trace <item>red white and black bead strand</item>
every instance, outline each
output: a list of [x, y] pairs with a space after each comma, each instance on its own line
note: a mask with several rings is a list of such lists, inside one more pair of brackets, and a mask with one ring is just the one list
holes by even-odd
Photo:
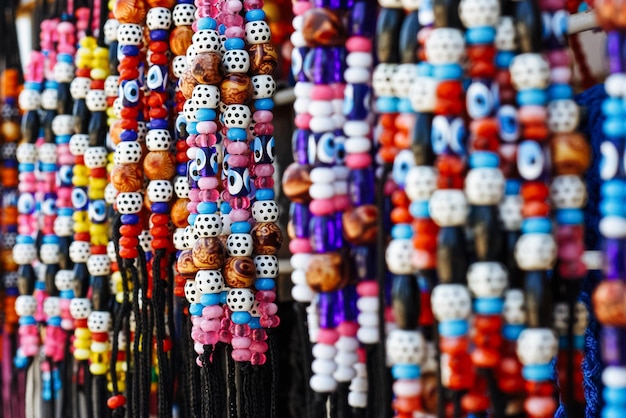
[[517, 242], [515, 250], [515, 257], [519, 266], [524, 272], [528, 328], [520, 333], [517, 343], [517, 355], [524, 366], [522, 372], [526, 382], [527, 398], [524, 405], [524, 409], [530, 417], [551, 416], [556, 409], [556, 403], [552, 397], [551, 361], [557, 353], [558, 343], [550, 321], [552, 314], [550, 292], [547, 283], [546, 272], [552, 268], [556, 259], [557, 248], [552, 232], [552, 224], [550, 218], [550, 206], [547, 201], [549, 193], [547, 181], [549, 173], [546, 141], [550, 138], [546, 122], [546, 111], [545, 106], [547, 95], [545, 89], [549, 86], [550, 74], [549, 64], [538, 51], [539, 45], [530, 45], [526, 52], [515, 57], [510, 66], [512, 84], [517, 89], [518, 117], [520, 122], [522, 139], [517, 152], [517, 168], [522, 179], [521, 194], [524, 200], [522, 211], [522, 235]]

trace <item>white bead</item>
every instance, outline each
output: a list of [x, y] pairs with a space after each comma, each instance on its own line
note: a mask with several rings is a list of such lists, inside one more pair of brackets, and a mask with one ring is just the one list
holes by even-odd
[[560, 208], [581, 208], [585, 205], [587, 198], [586, 188], [585, 185], [580, 177], [575, 175], [561, 175], [554, 178], [550, 187], [550, 198], [555, 207]]
[[90, 250], [90, 246], [89, 242], [83, 241], [74, 241], [70, 244], [69, 251], [69, 255], [71, 260], [75, 263], [86, 263], [91, 253]]
[[118, 20], [114, 19], [109, 19], [105, 22], [104, 27], [104, 34], [106, 43], [109, 44], [112, 42], [117, 40], [117, 33], [119, 24], [120, 24]]
[[502, 16], [498, 25], [496, 31], [495, 45], [498, 50], [509, 51], [513, 51], [517, 49], [517, 39], [515, 26], [513, 18], [509, 16]]
[[500, 169], [496, 168], [481, 167], [471, 169], [467, 174], [465, 181], [465, 192], [469, 204], [476, 205], [496, 205], [502, 200], [504, 193], [505, 179]]
[[90, 89], [91, 79], [88, 77], [76, 77], [71, 81], [70, 86], [70, 93], [74, 100], [85, 99]]
[[324, 183], [313, 183], [310, 187], [309, 194], [312, 199], [331, 199], [334, 195], [334, 188], [332, 184]]
[[169, 131], [165, 129], [152, 129], [147, 132], [146, 138], [146, 146], [149, 151], [169, 151], [173, 143], [173, 140]]
[[173, 236], [173, 242], [174, 246], [177, 250], [181, 250], [181, 251], [187, 248], [186, 246], [184, 233], [185, 229], [183, 228], [178, 228], [174, 231]]
[[460, 226], [465, 224], [468, 216], [469, 208], [463, 190], [444, 189], [442, 190], [436, 190], [431, 196], [429, 204], [429, 212], [434, 222], [441, 227], [452, 226]]
[[174, 180], [174, 189], [175, 193], [178, 198], [188, 198], [189, 196], [190, 186], [187, 178], [183, 176], [177, 176]]
[[41, 108], [47, 110], [55, 110], [57, 106], [58, 99], [58, 89], [53, 89], [47, 88], [42, 91], [41, 97]]
[[372, 54], [365, 52], [350, 52], [346, 57], [346, 63], [348, 67], [360, 67], [371, 68], [373, 65], [373, 58]]
[[267, 98], [271, 98], [275, 94], [276, 88], [276, 83], [274, 79], [271, 75], [258, 75], [251, 77], [252, 84], [254, 88], [253, 99]]
[[27, 111], [38, 110], [41, 105], [41, 95], [38, 91], [29, 89], [24, 89], [20, 94], [18, 100], [20, 109], [26, 112]]
[[362, 363], [359, 363], [355, 364], [355, 370], [357, 370], [357, 378], [353, 379], [349, 388], [351, 391], [356, 392], [367, 392], [368, 387], [367, 383], [367, 379], [360, 376], [358, 370], [358, 366], [363, 365]]
[[222, 227], [221, 218], [218, 214], [198, 214], [195, 220], [193, 228], [195, 234], [200, 237], [216, 237], [220, 235], [222, 231]]
[[379, 308], [379, 302], [378, 297], [374, 296], [362, 296], [357, 299], [357, 307], [360, 312], [378, 312]]
[[91, 312], [91, 300], [87, 298], [73, 298], [70, 303], [70, 307], [69, 308], [71, 316], [75, 319], [88, 319], [89, 315]]
[[141, 26], [137, 24], [127, 23], [123, 23], [119, 25], [117, 35], [120, 45], [141, 45], [143, 36], [143, 31]]
[[605, 81], [604, 86], [606, 92], [608, 96], [615, 97], [621, 97], [626, 96], [626, 74], [619, 73], [615, 73], [608, 76]]
[[567, 133], [575, 131], [579, 123], [580, 113], [578, 105], [572, 100], [553, 100], [548, 105], [548, 126], [551, 131], [558, 133]]
[[379, 337], [378, 328], [374, 327], [364, 327], [359, 322], [360, 327], [357, 332], [357, 336], [358, 340], [364, 344], [373, 344], [379, 342]]
[[22, 143], [17, 147], [16, 154], [16, 159], [21, 163], [35, 163], [37, 159], [37, 150], [34, 144], [26, 143]]
[[412, 274], [414, 271], [411, 261], [413, 250], [413, 245], [411, 239], [393, 239], [389, 244], [386, 251], [385, 256], [386, 261], [389, 271], [395, 274]]
[[48, 296], [44, 301], [43, 309], [45, 314], [49, 317], [61, 316], [60, 302], [60, 298], [52, 296]]
[[521, 228], [522, 218], [521, 209], [524, 201], [520, 195], [505, 195], [499, 206], [499, 214], [505, 230], [511, 231], [520, 230]]
[[147, 190], [148, 199], [152, 202], [169, 202], [173, 197], [173, 186], [169, 180], [151, 180], [148, 185]]
[[86, 151], [84, 155], [84, 163], [87, 168], [92, 169], [99, 168], [103, 168], [107, 166], [108, 160], [108, 150], [104, 147], [89, 147]]
[[379, 0], [378, 4], [379, 4], [380, 7], [387, 8], [392, 8], [399, 9], [403, 8], [403, 5], [401, 0]]
[[425, 201], [429, 200], [432, 194], [436, 189], [437, 174], [434, 168], [429, 166], [412, 166], [408, 172], [405, 181], [405, 191], [408, 197], [413, 201]]
[[336, 364], [333, 360], [321, 359], [314, 359], [311, 365], [311, 369], [313, 373], [321, 375], [332, 375], [337, 368]]
[[263, 44], [270, 42], [271, 38], [271, 32], [268, 23], [263, 20], [256, 21], [252, 21], [245, 24], [245, 34], [247, 43], [252, 45]]
[[257, 278], [274, 278], [278, 277], [279, 271], [279, 262], [277, 257], [272, 255], [255, 255], [254, 260]]
[[250, 310], [254, 302], [254, 292], [252, 289], [242, 288], [240, 289], [232, 289], [228, 291], [227, 300], [228, 307], [234, 312], [245, 312]]
[[303, 270], [296, 270], [292, 272], [291, 276], [291, 280], [294, 285], [303, 285], [303, 286], [308, 284], [306, 277], [306, 272]]
[[423, 0], [401, 0], [403, 8], [408, 11], [416, 11], [421, 7], [422, 1]]
[[392, 81], [393, 89], [395, 96], [401, 98], [409, 98], [410, 94], [410, 90], [406, 87], [410, 86], [415, 82], [418, 77], [418, 71], [417, 65], [413, 64], [399, 64], [396, 68]]
[[308, 113], [312, 116], [328, 116], [332, 115], [333, 111], [330, 101], [320, 100], [312, 100], [309, 104]]
[[23, 265], [32, 263], [36, 259], [37, 255], [36, 248], [33, 244], [16, 244], [13, 248], [12, 252], [13, 260], [18, 264]]
[[192, 41], [194, 46], [195, 52], [199, 54], [204, 53], [211, 52], [220, 53], [220, 39], [219, 34], [216, 30], [206, 29], [203, 30], [197, 30], [192, 37]]
[[367, 406], [367, 393], [363, 392], [350, 392], [348, 395], [348, 404], [354, 408], [366, 408]]
[[249, 125], [252, 120], [252, 115], [249, 107], [245, 105], [228, 105], [223, 113], [224, 126], [228, 128], [245, 128]]
[[315, 293], [306, 285], [295, 285], [291, 290], [291, 295], [293, 298], [295, 300], [302, 303], [308, 303], [312, 301], [315, 295]]
[[500, 15], [500, 3], [496, 0], [462, 0], [459, 5], [459, 16], [461, 20], [466, 28], [473, 28], [489, 26], [492, 27], [497, 25]]
[[172, 14], [173, 22], [175, 26], [191, 26], [195, 20], [194, 15], [196, 9], [194, 5], [185, 3], [183, 4], [178, 3], [174, 8]]
[[503, 311], [503, 317], [508, 324], [517, 325], [523, 325], [526, 321], [525, 298], [523, 292], [519, 289], [510, 289], [505, 292]]
[[40, 252], [39, 256], [42, 263], [47, 264], [55, 264], [59, 262], [60, 256], [60, 250], [58, 244], [42, 244], [40, 248]]
[[343, 125], [343, 130], [345, 135], [351, 137], [367, 137], [371, 130], [371, 125], [366, 121], [348, 121]]
[[[353, 368], [349, 366], [339, 365], [337, 369], [333, 374], [333, 378], [339, 382], [349, 382], [356, 376], [356, 372]], [[356, 354], [353, 355], [356, 357]]]
[[407, 397], [413, 397], [417, 396], [421, 394], [421, 383], [417, 380], [399, 380], [393, 383], [393, 391], [396, 396]]
[[294, 109], [294, 112], [298, 114], [304, 114], [308, 113], [308, 109], [311, 102], [311, 100], [307, 98], [296, 98], [293, 105]]
[[114, 155], [114, 165], [129, 164], [134, 164], [138, 163], [141, 159], [142, 153], [141, 144], [135, 141], [125, 141], [118, 143]]
[[117, 97], [119, 93], [119, 75], [109, 75], [105, 80], [104, 90], [107, 97]]
[[184, 289], [186, 300], [190, 303], [195, 303], [199, 302], [200, 298], [200, 295], [196, 287], [196, 284], [194, 280], [187, 280], [185, 284]]
[[612, 388], [626, 388], [626, 367], [622, 366], [607, 366], [602, 373], [602, 383], [606, 386]]
[[298, 254], [293, 254], [290, 259], [290, 264], [294, 270], [301, 270], [305, 271], [307, 270], [311, 260], [311, 255], [306, 253], [300, 253]]
[[334, 359], [335, 355], [337, 354], [337, 350], [334, 346], [320, 343], [317, 343], [312, 348], [312, 355], [317, 359], [325, 359], [330, 360]]
[[437, 65], [446, 64], [457, 64], [461, 62], [465, 53], [465, 41], [461, 31], [457, 29], [447, 28], [439, 28], [432, 31], [425, 44], [425, 52], [429, 63]]
[[108, 332], [112, 322], [110, 313], [105, 311], [92, 311], [88, 318], [88, 328], [91, 332], [98, 333]]
[[511, 79], [512, 84], [517, 90], [536, 89], [544, 89], [548, 87], [550, 76], [550, 68], [548, 63], [541, 54], [533, 53], [525, 53], [516, 56], [513, 60], [510, 67]]
[[200, 293], [205, 294], [212, 294], [219, 293], [223, 290], [224, 286], [224, 280], [223, 276], [219, 270], [199, 270], [196, 274], [195, 278], [196, 284], [196, 288]]
[[568, 303], [563, 302], [555, 304], [553, 312], [553, 319], [552, 326], [558, 334], [563, 335], [567, 335], [569, 319], [569, 308]]
[[362, 312], [358, 314], [357, 320], [360, 326], [365, 327], [371, 327], [373, 328], [378, 326], [379, 322], [378, 317], [378, 313], [376, 312]]
[[52, 130], [55, 135], [71, 135], [74, 131], [74, 127], [75, 117], [71, 115], [58, 115], [53, 119], [52, 126]]
[[368, 68], [358, 67], [348, 67], [344, 72], [343, 76], [346, 83], [353, 84], [365, 84], [369, 83], [371, 76], [371, 72]]
[[393, 83], [393, 79], [397, 68], [396, 64], [383, 63], [377, 65], [372, 75], [372, 85], [376, 96], [381, 97], [389, 97], [394, 96]]
[[431, 297], [431, 304], [434, 316], [440, 321], [446, 321], [462, 319], [466, 319], [470, 315], [471, 309], [471, 300], [469, 292], [465, 286], [458, 284], [442, 284], [434, 287]]
[[599, 229], [601, 233], [605, 238], [609, 238], [620, 239], [626, 237], [626, 219], [618, 216], [604, 216], [600, 221], [599, 225]]
[[574, 313], [575, 318], [574, 319], [574, 327], [573, 329], [574, 335], [584, 335], [588, 326], [589, 318], [589, 313], [586, 307], [581, 301], [576, 303]]
[[57, 153], [56, 145], [51, 143], [44, 143], [39, 146], [38, 151], [39, 160], [43, 163], [56, 163], [57, 159]]
[[106, 100], [106, 94], [104, 90], [91, 90], [87, 93], [86, 100], [86, 105], [88, 109], [92, 112], [105, 112], [108, 106]]
[[532, 328], [523, 330], [520, 334], [517, 343], [517, 355], [523, 365], [537, 365], [548, 364], [556, 354], [558, 349], [558, 342], [553, 330], [544, 328]]
[[279, 208], [276, 202], [269, 200], [271, 201], [256, 201], [252, 206], [252, 215], [256, 222], [277, 222], [279, 217]]
[[426, 353], [426, 346], [425, 341], [422, 335], [419, 331], [404, 330], [396, 329], [389, 333], [386, 343], [386, 349], [388, 360], [391, 364], [415, 364], [420, 365], [424, 358]]
[[436, 373], [438, 366], [438, 359], [437, 350], [434, 342], [430, 341], [425, 345], [427, 346], [426, 351], [426, 355], [421, 367], [422, 374], [429, 373]]
[[336, 341], [335, 346], [339, 351], [355, 351], [359, 348], [359, 343], [357, 339], [353, 337], [347, 336], [340, 336], [338, 340]]
[[167, 8], [163, 7], [153, 7], [148, 10], [146, 18], [147, 27], [151, 30], [168, 30], [172, 23], [172, 15], [171, 11]]
[[517, 241], [514, 252], [515, 258], [520, 268], [527, 271], [540, 270], [547, 270], [551, 268], [556, 260], [556, 245], [552, 235], [545, 233], [531, 233], [527, 234], [523, 234]]
[[225, 73], [247, 73], [249, 69], [250, 65], [250, 58], [248, 52], [244, 50], [229, 50], [223, 55], [222, 60], [223, 65]]
[[239, 233], [235, 233], [229, 235], [227, 239], [226, 246], [227, 251], [230, 256], [243, 256], [248, 257], [252, 255], [254, 248], [252, 237], [250, 234]]
[[318, 393], [324, 393], [331, 392], [335, 390], [337, 386], [337, 382], [333, 378], [328, 375], [315, 375], [311, 377], [309, 384], [312, 390]]
[[338, 351], [337, 355], [335, 357], [335, 362], [340, 366], [351, 366], [358, 361], [358, 356], [356, 352], [344, 351]]
[[489, 298], [502, 297], [504, 291], [508, 285], [508, 273], [504, 265], [498, 262], [476, 262], [470, 265], [467, 274], [468, 287], [475, 297], [484, 298]]
[[36, 312], [37, 308], [37, 302], [33, 296], [29, 295], [21, 295], [16, 298], [15, 303], [15, 309], [18, 316], [31, 316]]
[[365, 137], [361, 137], [355, 136], [357, 137], [351, 137], [346, 140], [344, 144], [345, 149], [346, 153], [351, 154], [364, 153], [368, 153], [371, 149], [372, 144], [371, 140]]
[[336, 126], [334, 119], [332, 117], [324, 116], [317, 116], [311, 118], [309, 124], [309, 128], [313, 133], [317, 133], [330, 132], [335, 130]]
[[327, 167], [316, 167], [311, 170], [310, 174], [310, 178], [313, 183], [327, 183], [329, 184], [335, 182], [335, 175], [332, 169]]
[[105, 200], [107, 204], [112, 205], [115, 203], [116, 197], [118, 193], [112, 183], [109, 183], [105, 188]]
[[116, 202], [118, 211], [122, 214], [132, 214], [139, 213], [143, 205], [143, 197], [141, 193], [135, 192], [123, 192], [118, 194], [116, 198]]
[[74, 275], [72, 270], [59, 270], [55, 276], [55, 285], [59, 291], [72, 290], [73, 286]]

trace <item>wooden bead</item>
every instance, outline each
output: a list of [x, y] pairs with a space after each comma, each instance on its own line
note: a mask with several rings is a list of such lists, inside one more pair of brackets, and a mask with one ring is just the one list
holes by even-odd
[[267, 43], [263, 44], [252, 45], [248, 50], [250, 58], [250, 71], [258, 75], [272, 75], [278, 64], [278, 53], [272, 44]]
[[195, 266], [201, 269], [207, 269], [214, 270], [221, 269], [224, 264], [225, 258], [225, 253], [223, 244], [218, 238], [208, 237], [200, 237], [195, 243], [192, 251], [193, 261]]
[[351, 209], [344, 213], [342, 217], [343, 233], [346, 240], [355, 245], [361, 245], [375, 243], [378, 231], [378, 211], [375, 205], [364, 205]]
[[186, 69], [182, 74], [179, 79], [178, 84], [179, 88], [185, 99], [191, 99], [193, 91], [196, 85], [200, 84], [196, 79], [192, 73], [191, 69]]
[[431, 373], [426, 373], [421, 376], [422, 390], [422, 405], [424, 412], [431, 414], [436, 414], [437, 410], [438, 401], [439, 393], [438, 386], [437, 377], [435, 373], [429, 372]]
[[228, 287], [235, 288], [251, 288], [256, 276], [256, 271], [254, 261], [249, 257], [231, 257], [226, 260], [223, 271], [224, 271], [224, 280]]
[[310, 177], [309, 170], [310, 172], [310, 167], [300, 165], [296, 163], [293, 163], [287, 167], [283, 173], [282, 180], [283, 193], [294, 203], [306, 203], [310, 201], [309, 190], [312, 183]]
[[121, 23], [125, 23], [142, 24], [144, 21], [147, 13], [146, 4], [143, 0], [118, 0], [114, 2], [113, 13], [115, 18]]
[[150, 8], [161, 7], [169, 9], [171, 9], [175, 6], [176, 2], [175, 0], [146, 0]]
[[205, 84], [218, 84], [222, 79], [222, 61], [219, 54], [212, 52], [207, 52], [196, 55], [191, 65], [191, 73], [198, 83]]
[[166, 179], [172, 178], [176, 172], [176, 164], [174, 155], [167, 151], [152, 151], [145, 156], [143, 166], [146, 177], [151, 180]]
[[602, 281], [594, 292], [592, 298], [593, 303], [596, 315], [601, 324], [611, 326], [622, 327], [626, 327], [626, 311], [625, 307], [626, 297], [626, 288], [621, 280]]
[[143, 174], [138, 164], [124, 164], [122, 165], [116, 165], [111, 172], [111, 182], [116, 190], [119, 192], [133, 192], [141, 189], [144, 183]]
[[260, 255], [275, 255], [281, 247], [283, 239], [282, 237], [282, 233], [279, 226], [274, 223], [256, 223], [250, 234], [252, 235], [255, 252]]
[[172, 222], [176, 228], [184, 228], [188, 223], [187, 216], [188, 218], [189, 212], [187, 206], [189, 199], [184, 198], [180, 198], [172, 205], [171, 214]]
[[188, 26], [180, 26], [175, 28], [174, 28], [170, 34], [170, 38], [169, 43], [171, 50], [174, 55], [180, 55], [184, 56], [188, 48], [192, 43], [193, 30]]
[[336, 253], [328, 253], [324, 254], [318, 254], [312, 255], [309, 267], [306, 274], [307, 283], [315, 292], [328, 292], [337, 290], [341, 288], [346, 284], [348, 277], [342, 270], [342, 258], [340, 254]]
[[225, 105], [244, 104], [251, 100], [254, 92], [254, 88], [250, 78], [244, 74], [228, 74], [222, 81], [220, 85], [221, 100]]
[[194, 275], [198, 270], [194, 263], [193, 259], [192, 250], [183, 250], [180, 254], [177, 260], [177, 270], [180, 274], [185, 275]]
[[303, 24], [302, 33], [305, 40], [310, 46], [339, 46], [344, 44], [347, 36], [344, 24], [338, 13], [326, 8], [312, 8], [303, 14]]
[[560, 133], [553, 136], [550, 143], [553, 168], [555, 175], [565, 175], [569, 174], [578, 175], [582, 175], [590, 165], [592, 153], [588, 143], [584, 136], [576, 132], [571, 133]]
[[1, 129], [1, 133], [5, 140], [9, 142], [13, 142], [17, 141], [20, 137], [20, 125], [16, 122], [10, 121], [6, 121], [2, 123]]

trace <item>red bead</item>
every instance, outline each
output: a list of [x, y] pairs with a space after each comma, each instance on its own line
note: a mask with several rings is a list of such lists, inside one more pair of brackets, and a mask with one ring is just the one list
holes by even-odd
[[89, 232], [82, 232], [78, 233], [75, 233], [74, 236], [74, 240], [76, 241], [80, 241], [89, 242], [90, 240], [90, 236]]
[[107, 342], [109, 338], [109, 336], [107, 332], [94, 332], [91, 334], [92, 340], [93, 340], [97, 342]]
[[126, 236], [122, 236], [119, 241], [120, 247], [126, 247], [130, 248], [135, 247], [140, 244], [138, 238], [134, 237]]
[[462, 409], [468, 412], [477, 412], [486, 411], [490, 405], [489, 398], [485, 395], [476, 392], [472, 392], [467, 394], [462, 397], [461, 402]]
[[541, 381], [537, 382], [533, 381], [526, 381], [525, 386], [526, 391], [528, 392], [529, 396], [552, 396], [554, 389], [552, 382], [548, 381]]
[[141, 233], [142, 229], [140, 225], [124, 225], [120, 227], [120, 234], [124, 236], [138, 237]]
[[126, 259], [133, 259], [138, 257], [138, 252], [137, 248], [121, 247], [120, 250], [120, 257]]
[[91, 246], [91, 253], [95, 255], [102, 255], [107, 254], [107, 247], [102, 245], [97, 245], [99, 246]]
[[166, 238], [154, 238], [151, 244], [153, 249], [166, 249], [168, 248], [170, 243], [168, 239]]
[[94, 178], [106, 178], [107, 176], [107, 171], [105, 167], [98, 167], [100, 168], [96, 168], [90, 169], [90, 176]]
[[157, 238], [166, 237], [168, 236], [170, 231], [168, 226], [164, 225], [156, 225], [150, 229], [150, 232], [153, 237]]
[[151, 215], [150, 220], [154, 225], [168, 225], [170, 220], [169, 216], [164, 214], [155, 214]]
[[117, 395], [111, 396], [107, 401], [107, 405], [110, 409], [114, 409], [119, 408], [125, 405], [126, 403], [126, 399], [123, 395], [119, 394]]

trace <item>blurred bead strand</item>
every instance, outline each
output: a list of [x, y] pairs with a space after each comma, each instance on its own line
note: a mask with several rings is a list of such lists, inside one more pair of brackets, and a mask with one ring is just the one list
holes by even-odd
[[[520, 333], [517, 343], [517, 355], [523, 365], [522, 374], [526, 382], [527, 398], [523, 407], [530, 417], [543, 417], [552, 416], [557, 406], [552, 396], [553, 386], [550, 380], [552, 358], [557, 354], [557, 342], [550, 319], [552, 315], [550, 289], [547, 285], [547, 270], [552, 269], [556, 258], [556, 244], [553, 237], [550, 217], [549, 190], [547, 182], [549, 174], [547, 148], [549, 137], [546, 116], [547, 89], [550, 79], [549, 64], [540, 53], [541, 45], [537, 34], [529, 32], [520, 35], [521, 54], [512, 59], [510, 69], [512, 85], [517, 91], [518, 114], [522, 139], [517, 150], [517, 168], [522, 180], [520, 193], [524, 201], [522, 208], [522, 234], [515, 247], [515, 257], [519, 266], [524, 272], [524, 286], [526, 301], [528, 328]], [[518, 6], [516, 19], [522, 23], [518, 28], [533, 21], [531, 12], [538, 13], [532, 4], [521, 2]], [[540, 31], [541, 21], [534, 21], [534, 31]], [[523, 12], [519, 5], [532, 8]]]
[[[548, 89], [547, 125], [551, 133], [549, 153], [553, 178], [550, 187], [550, 199], [555, 208], [554, 215], [556, 222], [555, 235], [557, 247], [557, 270], [551, 280], [556, 283], [554, 300], [564, 302], [568, 308], [567, 327], [558, 327], [560, 354], [557, 363], [562, 403], [571, 414], [584, 410], [584, 399], [575, 396], [576, 388], [582, 386], [582, 352], [584, 348], [584, 332], [576, 338], [574, 328], [580, 326], [579, 316], [585, 323], [585, 313], [580, 317], [576, 312], [585, 306], [577, 304], [582, 281], [587, 274], [587, 268], [582, 258], [585, 250], [584, 212], [587, 195], [584, 176], [591, 163], [592, 152], [586, 137], [577, 131], [580, 119], [580, 111], [574, 99], [574, 91], [572, 87], [572, 64], [570, 60], [566, 25], [561, 23], [568, 20], [567, 2], [562, 0], [555, 2], [540, 2], [545, 33], [543, 41], [545, 56], [550, 64], [550, 85]], [[577, 376], [579, 384], [574, 383]]]
[[467, 254], [465, 228], [469, 210], [468, 203], [462, 189], [466, 167], [466, 126], [461, 116], [465, 109], [461, 79], [463, 72], [461, 65], [465, 52], [465, 43], [462, 32], [457, 28], [461, 25], [455, 21], [458, 2], [447, 5], [455, 10], [446, 9], [448, 14], [436, 15], [434, 26], [425, 43], [425, 55], [432, 68], [432, 75], [437, 80], [435, 105], [431, 133], [431, 139], [436, 157], [435, 165], [438, 171], [437, 188], [430, 197], [429, 212], [439, 229], [437, 241], [437, 269], [439, 284], [432, 290], [431, 301], [433, 312], [438, 322], [438, 330], [440, 354], [440, 370], [443, 387], [454, 391], [454, 417], [461, 413], [460, 391], [471, 389], [474, 379], [469, 352], [469, 316], [471, 312], [471, 299], [466, 284]]
[[[345, 136], [345, 165], [350, 170], [348, 180], [348, 191], [351, 198], [351, 208], [344, 212], [342, 222], [344, 240], [350, 244], [351, 257], [355, 265], [354, 274], [358, 282], [348, 286], [358, 294], [347, 295], [356, 306], [367, 305], [367, 309], [376, 308], [378, 302], [376, 288], [373, 284], [376, 274], [375, 244], [378, 231], [375, 224], [378, 220], [378, 210], [375, 204], [375, 177], [372, 154], [372, 125], [369, 117], [373, 63], [373, 40], [375, 29], [371, 17], [375, 12], [376, 2], [369, 0], [354, 2], [349, 15], [351, 32], [346, 42], [346, 68], [343, 75], [346, 85], [344, 104], [344, 114], [346, 121], [343, 125], [343, 132]], [[364, 409], [367, 405], [367, 369], [365, 360], [365, 349], [358, 346], [359, 340], [366, 343], [378, 332], [366, 327], [361, 331], [354, 317], [340, 328], [341, 335], [336, 344], [338, 351], [345, 346], [357, 354], [356, 362], [353, 366], [355, 374], [351, 380], [348, 397], [350, 407]]]
[[[273, 97], [276, 89], [276, 83], [273, 76], [277, 62], [268, 59], [267, 63], [251, 62], [249, 71], [253, 88], [252, 103], [255, 110], [252, 115], [253, 137], [251, 145], [252, 157], [251, 171], [255, 200], [252, 204], [251, 211], [255, 224], [253, 228], [254, 260], [256, 275], [255, 287], [257, 291], [255, 295], [256, 316], [253, 312], [250, 325], [252, 329], [251, 360], [252, 364], [264, 364], [266, 360], [265, 354], [268, 349], [266, 328], [275, 328], [281, 323], [277, 315], [276, 294], [276, 280], [279, 274], [279, 264], [277, 253], [282, 243], [282, 233], [276, 224], [279, 217], [279, 208], [275, 198], [273, 174], [276, 154], [272, 111], [274, 107]], [[243, 2], [246, 13], [246, 40], [250, 48], [272, 51], [270, 31], [263, 8], [263, 3]], [[266, 241], [266, 231], [274, 242]], [[231, 231], [235, 224], [230, 224]]]
[[623, 36], [625, 28], [619, 18], [621, 15], [615, 5], [609, 2], [596, 0], [595, 5], [600, 25], [607, 33], [607, 55], [610, 72], [604, 85], [607, 96], [602, 105], [602, 111], [605, 118], [602, 128], [605, 137], [600, 146], [600, 176], [602, 180], [599, 205], [601, 217], [599, 227], [603, 242], [604, 264], [602, 280], [594, 292], [592, 298], [594, 312], [601, 326], [600, 336], [602, 358], [604, 365], [601, 377], [604, 387], [602, 395], [604, 403], [601, 414], [604, 417], [620, 416], [626, 412], [622, 397], [626, 390], [626, 359], [623, 348], [626, 343], [626, 319], [623, 314], [624, 310], [624, 244], [626, 237], [626, 217], [623, 211], [626, 194], [626, 182], [623, 159], [624, 151], [624, 134], [623, 124], [624, 114], [623, 101], [626, 96], [624, 85], [626, 73], [622, 60]]

